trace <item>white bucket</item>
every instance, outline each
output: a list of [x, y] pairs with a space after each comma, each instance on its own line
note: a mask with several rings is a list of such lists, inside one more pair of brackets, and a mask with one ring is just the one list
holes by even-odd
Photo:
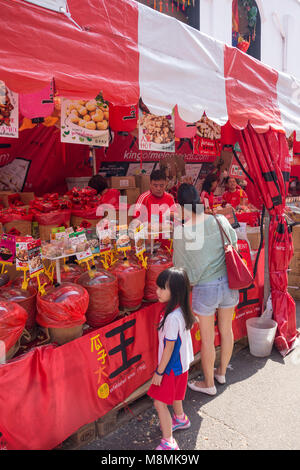
[[254, 317], [246, 320], [246, 325], [249, 344], [250, 352], [253, 356], [260, 357], [265, 357], [270, 355], [271, 353], [275, 337], [277, 326], [277, 322], [271, 319], [266, 319], [258, 317]]

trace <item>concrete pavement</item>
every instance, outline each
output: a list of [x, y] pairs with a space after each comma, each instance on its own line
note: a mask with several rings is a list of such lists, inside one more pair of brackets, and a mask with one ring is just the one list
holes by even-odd
[[[272, 353], [268, 358], [258, 358], [251, 355], [248, 347], [233, 355], [227, 374], [227, 384], [217, 385], [218, 395], [211, 397], [188, 389], [185, 401], [185, 411], [192, 423], [191, 428], [173, 433], [181, 450], [300, 450], [300, 345], [284, 359], [274, 347]], [[149, 409], [135, 417], [112, 433], [85, 446], [81, 450], [152, 450], [159, 444], [160, 438], [159, 424], [156, 413], [149, 399]], [[297, 305], [297, 328], [300, 328], [300, 301]]]

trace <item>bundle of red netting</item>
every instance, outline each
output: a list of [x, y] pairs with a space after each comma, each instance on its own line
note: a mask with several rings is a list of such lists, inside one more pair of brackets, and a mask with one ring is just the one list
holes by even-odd
[[63, 283], [57, 287], [54, 286], [46, 291], [46, 295], [37, 295], [37, 323], [44, 327], [53, 328], [69, 328], [81, 325], [86, 321], [85, 315], [88, 307], [89, 299], [88, 292], [81, 286], [71, 283]]
[[144, 293], [146, 273], [145, 269], [137, 263], [127, 259], [123, 260], [119, 260], [111, 269], [111, 272], [117, 277], [118, 281], [119, 302], [121, 308], [133, 310], [137, 309], [141, 304], [143, 299]]
[[24, 330], [28, 315], [25, 309], [18, 304], [14, 302], [8, 301], [0, 301], [0, 341], [4, 341], [6, 352], [10, 350], [16, 343], [22, 335]]
[[116, 276], [109, 272], [103, 269], [100, 269], [96, 271], [92, 270], [84, 273], [75, 281], [82, 286], [88, 291], [89, 297], [89, 304], [86, 316], [88, 324], [93, 327], [100, 327], [110, 323], [116, 318], [119, 312], [118, 283]]

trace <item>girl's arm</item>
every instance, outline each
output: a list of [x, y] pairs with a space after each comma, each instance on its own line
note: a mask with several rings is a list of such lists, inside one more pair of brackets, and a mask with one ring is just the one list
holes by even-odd
[[158, 373], [155, 372], [153, 377], [152, 380], [152, 384], [159, 386], [161, 383], [163, 377], [163, 374], [169, 362], [173, 352], [175, 345], [175, 341], [172, 341], [166, 340], [166, 342], [164, 350], [162, 355], [161, 360], [157, 368]]

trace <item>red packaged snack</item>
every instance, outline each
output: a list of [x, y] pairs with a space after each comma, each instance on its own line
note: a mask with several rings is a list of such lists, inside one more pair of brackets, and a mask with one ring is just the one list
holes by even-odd
[[111, 273], [102, 269], [96, 271], [86, 272], [79, 277], [76, 282], [85, 288], [89, 294], [89, 305], [86, 313], [87, 323], [93, 327], [100, 327], [110, 323], [116, 318], [119, 312], [118, 283], [117, 278]]

